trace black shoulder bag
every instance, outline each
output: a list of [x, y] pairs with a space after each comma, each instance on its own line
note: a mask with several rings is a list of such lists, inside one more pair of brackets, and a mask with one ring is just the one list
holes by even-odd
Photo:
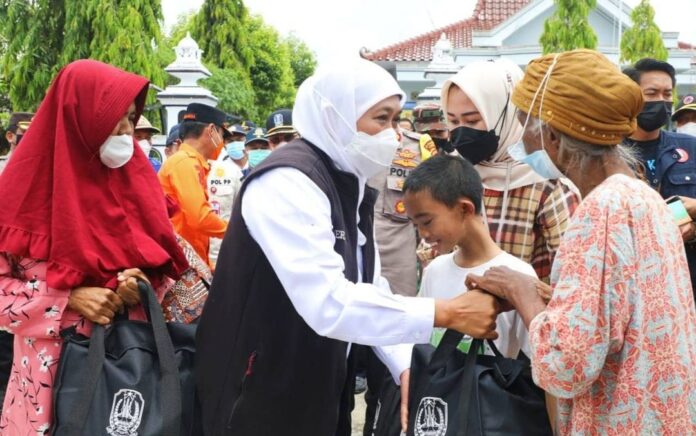
[[150, 285], [139, 280], [141, 301], [150, 322], [128, 320], [127, 316], [118, 318], [107, 329], [99, 325], [94, 326], [91, 338], [76, 334], [73, 328], [63, 333], [65, 340], [54, 385], [54, 422], [52, 435], [57, 436], [107, 435], [112, 436], [160, 436], [186, 436], [200, 434], [194, 429], [195, 401], [195, 387], [193, 375], [196, 324], [165, 323], [161, 308]]
[[436, 349], [428, 344], [415, 346], [412, 355], [409, 396], [409, 435], [424, 436], [518, 435], [531, 436], [542, 436], [553, 435], [546, 409], [544, 392], [533, 383], [529, 363], [523, 360], [505, 358], [497, 349], [492, 341], [488, 342], [495, 356], [479, 355], [478, 350], [482, 348], [483, 340], [473, 340], [469, 351], [466, 355], [456, 348], [464, 335], [449, 329]]

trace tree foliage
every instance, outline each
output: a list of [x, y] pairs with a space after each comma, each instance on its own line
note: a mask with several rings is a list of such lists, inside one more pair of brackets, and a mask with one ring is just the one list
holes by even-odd
[[669, 57], [663, 41], [661, 32], [654, 20], [655, 16], [655, 12], [649, 0], [643, 0], [632, 10], [631, 17], [633, 26], [625, 31], [621, 40], [621, 62], [633, 63], [643, 58], [648, 57], [664, 61]]
[[200, 84], [208, 89], [219, 99], [218, 106], [223, 111], [239, 115], [247, 119], [257, 120], [261, 117], [257, 110], [256, 103], [256, 96], [253, 90], [249, 77], [244, 72], [237, 69], [223, 69], [213, 66], [207, 66], [212, 75], [211, 77], [200, 82]]
[[306, 44], [294, 35], [290, 34], [285, 40], [289, 50], [291, 67], [294, 75], [294, 83], [295, 87], [299, 87], [306, 79], [314, 73], [317, 63], [315, 55]]
[[556, 7], [555, 13], [544, 22], [544, 31], [540, 39], [544, 54], [583, 48], [595, 49], [597, 45], [597, 37], [588, 20], [589, 14], [596, 6], [596, 0], [554, 0]]
[[222, 68], [231, 69], [241, 68], [248, 71], [253, 62], [253, 54], [249, 46], [249, 39], [245, 28], [245, 24], [248, 14], [247, 10], [242, 0], [206, 0], [194, 20], [192, 36], [197, 42], [200, 48], [204, 51], [203, 55], [206, 62], [214, 64]]

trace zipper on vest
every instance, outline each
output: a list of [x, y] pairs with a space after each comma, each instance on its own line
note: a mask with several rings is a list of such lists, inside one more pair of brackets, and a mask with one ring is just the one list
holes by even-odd
[[247, 362], [247, 367], [242, 380], [241, 386], [240, 393], [234, 404], [227, 421], [227, 429], [230, 430], [232, 429], [232, 420], [245, 393], [248, 379], [253, 373], [253, 366], [256, 360], [258, 354], [256, 350], [249, 355]]

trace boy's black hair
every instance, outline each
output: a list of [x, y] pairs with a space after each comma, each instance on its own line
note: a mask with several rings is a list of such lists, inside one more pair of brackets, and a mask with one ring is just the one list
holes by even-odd
[[423, 162], [411, 172], [406, 179], [403, 188], [404, 194], [408, 192], [419, 192], [428, 189], [435, 200], [453, 208], [461, 197], [466, 197], [473, 202], [477, 214], [481, 212], [481, 205], [483, 193], [482, 181], [474, 166], [467, 160], [461, 157], [441, 154], [433, 157]]
[[647, 72], [658, 71], [665, 73], [671, 77], [673, 88], [676, 84], [676, 73], [675, 69], [671, 64], [651, 58], [643, 58], [635, 63], [635, 65], [631, 67], [625, 67], [622, 72], [638, 84], [640, 84], [642, 74]]

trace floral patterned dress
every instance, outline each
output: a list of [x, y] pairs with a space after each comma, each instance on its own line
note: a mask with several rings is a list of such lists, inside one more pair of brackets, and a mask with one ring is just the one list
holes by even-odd
[[[52, 421], [52, 388], [62, 347], [61, 330], [75, 325], [79, 334], [90, 335], [92, 324], [67, 307], [69, 291], [50, 288], [46, 283], [46, 263], [26, 258], [17, 260], [18, 266], [13, 272], [7, 257], [0, 252], [0, 328], [14, 334], [14, 358], [0, 422], [0, 436], [32, 436], [50, 434]], [[129, 310], [131, 319], [145, 320], [143, 309]], [[171, 285], [171, 281], [167, 281], [155, 291], [159, 300]]]
[[559, 398], [559, 434], [588, 435], [679, 435], [696, 434], [696, 313], [682, 238], [663, 200], [643, 182], [621, 175], [614, 175], [593, 190], [576, 210], [558, 251], [551, 278], [554, 294], [547, 308], [532, 321], [529, 334], [533, 374], [538, 385]]

